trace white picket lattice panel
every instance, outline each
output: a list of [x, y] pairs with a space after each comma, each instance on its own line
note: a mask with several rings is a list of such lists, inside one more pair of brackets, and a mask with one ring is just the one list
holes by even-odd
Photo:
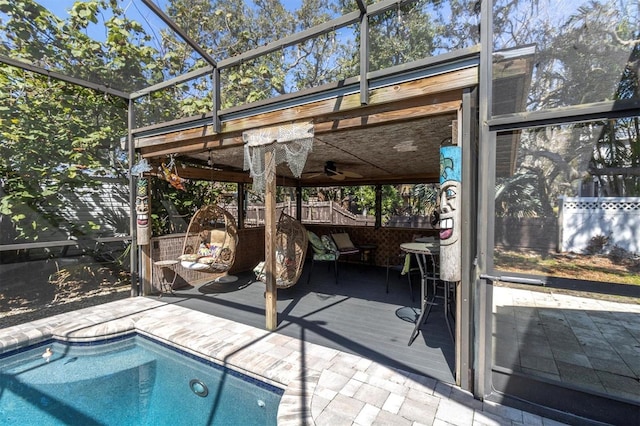
[[601, 235], [609, 238], [609, 250], [615, 245], [633, 253], [640, 253], [640, 197], [604, 197], [600, 198], [592, 197], [579, 197], [571, 198], [561, 198], [559, 220], [560, 230], [559, 234], [561, 251], [566, 252], [573, 252], [580, 253], [584, 252], [593, 237]]

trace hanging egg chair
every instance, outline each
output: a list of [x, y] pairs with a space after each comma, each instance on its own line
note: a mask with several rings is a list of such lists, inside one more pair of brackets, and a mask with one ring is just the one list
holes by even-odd
[[196, 211], [188, 226], [182, 250], [182, 254], [179, 258], [182, 267], [203, 272], [220, 273], [228, 272], [234, 264], [238, 239], [238, 234], [236, 222], [232, 215], [224, 209], [216, 205], [207, 205]]
[[[275, 240], [276, 271], [274, 272], [277, 288], [281, 289], [291, 287], [296, 284], [300, 277], [304, 264], [308, 242], [306, 228], [296, 219], [282, 212], [277, 224]], [[264, 269], [265, 261], [258, 264], [254, 269], [257, 279], [266, 283], [266, 275]]]

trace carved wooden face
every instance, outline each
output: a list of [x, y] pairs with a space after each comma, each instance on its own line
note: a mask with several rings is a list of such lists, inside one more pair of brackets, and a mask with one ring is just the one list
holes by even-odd
[[460, 225], [459, 198], [461, 187], [460, 183], [456, 181], [447, 181], [441, 186], [440, 199], [440, 212], [439, 221], [440, 229], [439, 236], [441, 245], [451, 245], [459, 241]]
[[136, 201], [136, 213], [137, 225], [141, 227], [148, 226], [149, 212], [148, 197], [147, 187], [148, 189], [148, 183], [146, 179], [139, 179], [137, 184]]

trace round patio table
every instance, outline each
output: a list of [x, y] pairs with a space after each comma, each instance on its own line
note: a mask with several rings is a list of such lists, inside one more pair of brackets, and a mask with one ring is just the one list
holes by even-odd
[[[159, 297], [162, 297], [165, 291], [169, 291], [172, 294], [174, 294], [173, 290], [173, 286], [175, 282], [177, 275], [175, 268], [179, 261], [177, 260], [162, 260], [156, 261], [154, 263], [159, 278], [158, 281], [160, 285], [160, 293]], [[171, 271], [173, 274], [171, 282], [168, 280], [166, 275], [168, 271]]]

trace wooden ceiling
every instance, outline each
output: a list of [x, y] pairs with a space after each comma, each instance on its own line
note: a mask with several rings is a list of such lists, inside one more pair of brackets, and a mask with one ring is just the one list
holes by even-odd
[[[439, 148], [442, 142], [457, 134], [456, 123], [461, 103], [463, 89], [477, 84], [477, 70], [473, 67], [427, 78], [372, 90], [369, 104], [361, 107], [358, 94], [328, 99], [236, 120], [223, 121], [222, 132], [214, 133], [211, 125], [196, 126], [188, 130], [170, 131], [153, 136], [135, 138], [136, 148], [145, 158], [157, 163], [165, 161], [167, 154], [174, 154], [177, 162], [203, 166], [178, 167], [178, 172], [183, 178], [244, 182], [251, 183], [248, 173], [242, 170], [244, 157], [242, 131], [292, 122], [312, 122], [314, 126], [314, 143], [300, 180], [295, 180], [285, 163], [277, 167], [278, 185], [309, 186], [435, 182], [439, 181]], [[350, 172], [341, 180], [336, 180], [324, 173], [324, 167], [328, 160], [334, 162], [338, 172]], [[204, 167], [209, 162], [213, 163], [213, 168]]]

